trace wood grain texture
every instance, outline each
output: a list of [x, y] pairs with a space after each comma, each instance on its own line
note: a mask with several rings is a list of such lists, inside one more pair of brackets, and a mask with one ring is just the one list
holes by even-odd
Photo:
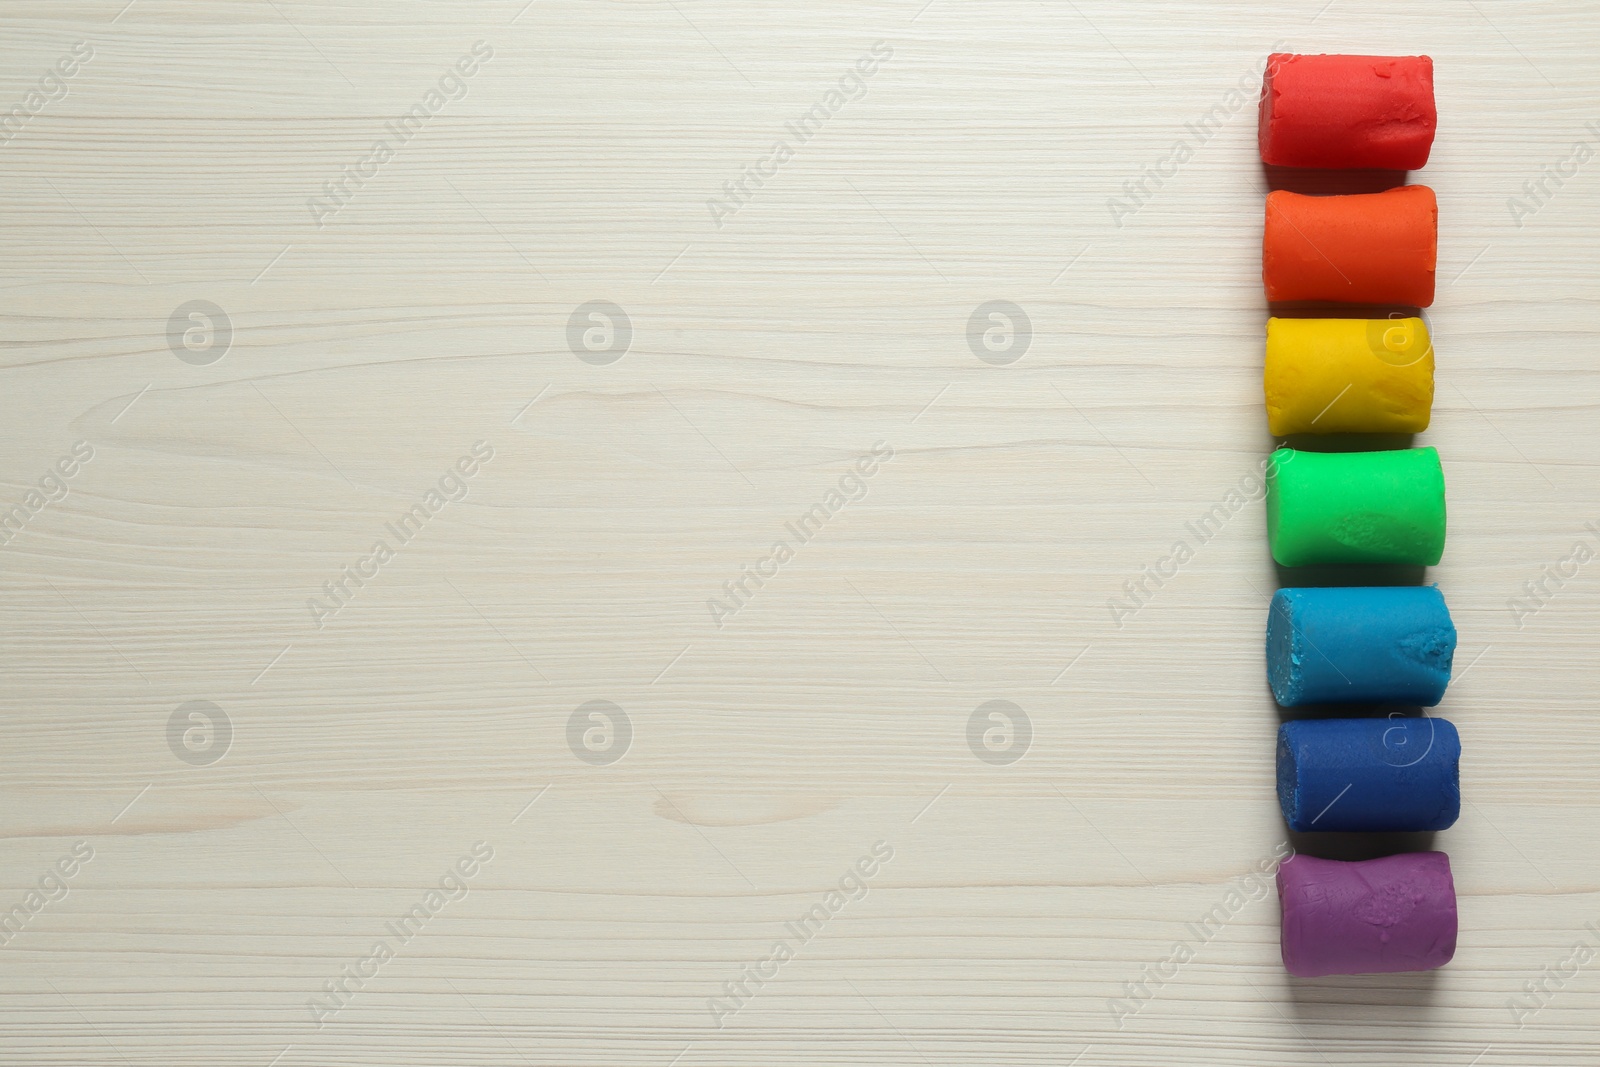
[[[0, 549], [4, 745], [0, 747], [0, 915], [25, 902], [80, 840], [94, 851], [0, 947], [0, 1063], [24, 1065], [1023, 1064], [1590, 1065], [1600, 1038], [1600, 961], [1550, 982], [1579, 940], [1600, 945], [1595, 661], [1600, 563], [1580, 567], [1529, 612], [1510, 605], [1600, 519], [1597, 463], [1600, 161], [1562, 162], [1600, 147], [1595, 3], [1046, 3], [481, 0], [473, 5], [369, 0], [7, 0], [1, 103], [23, 99], [79, 40], [94, 56], [3, 145], [1, 506], [21, 502], [81, 440], [94, 454]], [[1431, 431], [1450, 482], [1450, 538], [1439, 580], [1461, 631], [1458, 678], [1442, 706], [1465, 740], [1463, 819], [1435, 841], [1453, 860], [1463, 916], [1457, 959], [1434, 975], [1288, 981], [1277, 958], [1277, 904], [1250, 876], [1284, 840], [1271, 780], [1275, 710], [1260, 664], [1266, 596], [1276, 583], [1256, 502], [1201, 545], [1186, 526], [1226, 499], [1270, 447], [1261, 403], [1260, 171], [1252, 111], [1227, 96], [1273, 46], [1300, 51], [1428, 52], [1437, 60], [1441, 130], [1425, 180], [1440, 199], [1439, 394]], [[493, 55], [321, 225], [309, 205], [482, 40]], [[893, 54], [722, 223], [707, 208], [881, 41]], [[993, 366], [968, 347], [968, 317], [991, 299], [1023, 307], [1033, 332], [1021, 359]], [[222, 307], [234, 332], [225, 356], [203, 365], [176, 358], [168, 316], [193, 299]], [[567, 340], [574, 310], [601, 299], [626, 309], [632, 341], [615, 363], [580, 361]], [[1022, 709], [1032, 732], [1020, 761], [985, 762], [968, 743], [974, 709], [998, 699]], [[879, 442], [893, 453], [806, 544], [785, 533]], [[494, 455], [404, 544], [388, 531], [479, 442]], [[1218, 129], [1130, 215], [1107, 206], [1211, 113]], [[1119, 627], [1106, 603], [1183, 538], [1195, 557]], [[796, 550], [720, 627], [706, 604], [781, 538]], [[808, 941], [789, 932], [879, 842], [893, 853]], [[320, 627], [306, 603], [382, 539], [394, 552]], [[797, 951], [719, 1026], [712, 1000], [783, 938]], [[382, 940], [395, 950], [319, 1027], [308, 1004]], [[574, 711], [597, 699], [623, 709], [632, 736], [609, 733], [568, 744]], [[1128, 992], [1181, 943], [1196, 954], [1131, 1012]], [[434, 908], [427, 895], [481, 841], [494, 855]], [[1568, 175], [1518, 217], [1509, 202], [1549, 164]], [[419, 903], [431, 917], [406, 941], [389, 928]], [[224, 735], [174, 712], [207, 701]], [[1227, 919], [1201, 944], [1190, 926], [1220, 907]]]

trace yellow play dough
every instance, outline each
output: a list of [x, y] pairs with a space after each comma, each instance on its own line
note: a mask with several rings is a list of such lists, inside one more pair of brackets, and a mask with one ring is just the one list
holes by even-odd
[[1434, 353], [1426, 326], [1421, 318], [1361, 319], [1304, 319], [1272, 317], [1268, 320], [1264, 380], [1270, 433], [1279, 436], [1302, 433], [1417, 433], [1429, 425], [1433, 392]]

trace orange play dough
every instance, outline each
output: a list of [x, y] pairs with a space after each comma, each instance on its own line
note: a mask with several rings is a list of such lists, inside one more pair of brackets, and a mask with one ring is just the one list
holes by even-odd
[[1432, 189], [1414, 184], [1369, 194], [1313, 196], [1278, 190], [1267, 196], [1263, 250], [1263, 280], [1269, 302], [1314, 301], [1428, 307], [1434, 299], [1437, 240], [1437, 203]]

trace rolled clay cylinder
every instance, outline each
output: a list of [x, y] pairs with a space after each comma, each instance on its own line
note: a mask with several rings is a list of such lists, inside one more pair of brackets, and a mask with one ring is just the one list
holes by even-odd
[[1351, 702], [1431, 707], [1439, 703], [1449, 682], [1457, 635], [1442, 593], [1430, 586], [1282, 588], [1272, 598], [1266, 632], [1267, 676], [1277, 702], [1284, 707]]
[[1432, 189], [1415, 184], [1367, 194], [1312, 196], [1279, 190], [1267, 194], [1263, 251], [1263, 278], [1268, 301], [1312, 301], [1428, 307], [1434, 298], [1437, 239], [1437, 203]]
[[1442, 556], [1446, 532], [1445, 485], [1437, 451], [1431, 447], [1387, 451], [1320, 453], [1281, 448], [1273, 453], [1268, 467], [1266, 505], [1269, 540], [1274, 560], [1284, 566], [1342, 563], [1436, 565]]
[[1438, 851], [1399, 854], [1360, 862], [1330, 860], [1295, 854], [1282, 863], [1276, 875], [1282, 911], [1281, 950], [1286, 971], [1298, 977], [1424, 971], [1444, 966], [1454, 955], [1457, 933], [1456, 899], [1448, 857]]
[[1413, 170], [1427, 163], [1437, 121], [1431, 57], [1423, 56], [1300, 55], [1277, 53], [1271, 55], [1264, 75], [1259, 124], [1259, 147], [1264, 164], [1292, 167]]
[[1289, 829], [1296, 832], [1413, 832], [1443, 830], [1454, 824], [1460, 812], [1459, 763], [1461, 748], [1457, 731], [1447, 719], [1395, 716], [1388, 718], [1331, 719], [1291, 721], [1280, 725], [1277, 747], [1277, 786], [1280, 805]]
[[1421, 318], [1367, 319], [1308, 319], [1275, 317], [1268, 319], [1264, 379], [1269, 430], [1275, 437], [1298, 433], [1419, 433], [1429, 426], [1434, 387], [1434, 355], [1428, 330]]

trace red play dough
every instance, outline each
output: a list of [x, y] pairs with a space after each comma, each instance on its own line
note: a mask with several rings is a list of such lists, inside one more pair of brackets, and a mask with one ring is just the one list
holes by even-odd
[[1273, 53], [1264, 76], [1260, 111], [1259, 142], [1262, 162], [1277, 166], [1338, 169], [1361, 168], [1408, 170], [1422, 168], [1427, 162], [1437, 122], [1431, 57], [1422, 56], [1301, 55]]

